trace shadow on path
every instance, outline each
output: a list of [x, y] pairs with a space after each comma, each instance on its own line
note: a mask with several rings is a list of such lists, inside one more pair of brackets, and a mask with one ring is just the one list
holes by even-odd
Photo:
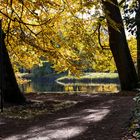
[[[0, 119], [0, 135], [2, 138], [2, 140], [120, 140], [126, 130], [129, 120], [131, 116], [131, 112], [134, 106], [133, 96], [125, 96], [105, 95], [84, 95], [81, 99], [79, 98], [78, 103], [74, 106], [70, 108], [61, 110], [53, 114], [45, 115], [38, 117], [34, 118], [34, 120], [25, 120], [21, 121], [17, 120], [17, 121], [11, 119], [5, 120]], [[73, 100], [78, 97], [73, 96]]]

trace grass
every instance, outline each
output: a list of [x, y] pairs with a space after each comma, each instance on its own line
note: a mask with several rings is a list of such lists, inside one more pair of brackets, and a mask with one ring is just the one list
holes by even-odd
[[102, 78], [108, 78], [113, 79], [118, 78], [118, 73], [86, 73], [78, 77], [72, 76], [64, 76], [58, 79], [58, 80], [67, 79], [65, 78], [70, 79], [82, 79], [87, 78], [91, 79], [95, 78], [93, 79], [97, 78], [95, 79]]
[[72, 76], [64, 76], [62, 77], [57, 79], [57, 82], [60, 83], [89, 83], [87, 84], [92, 83], [118, 83], [119, 81], [118, 77], [118, 73], [86, 73], [78, 77]]

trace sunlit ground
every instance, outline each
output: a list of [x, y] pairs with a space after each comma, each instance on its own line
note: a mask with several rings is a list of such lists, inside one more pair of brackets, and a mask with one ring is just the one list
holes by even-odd
[[[132, 96], [113, 95], [103, 94], [104, 95], [98, 94], [88, 94], [70, 95], [66, 95], [59, 96], [59, 94], [41, 94], [37, 96], [34, 94], [31, 95], [35, 97], [35, 99], [41, 100], [42, 98], [47, 103], [57, 100], [55, 101], [65, 102], [63, 101], [75, 102], [75, 105], [61, 109], [61, 110], [49, 113], [47, 112], [44, 114], [30, 118], [25, 119], [13, 118], [9, 118], [5, 116], [1, 116], [0, 123], [0, 137], [3, 140], [69, 140], [86, 140], [84, 139], [91, 140], [95, 139], [102, 140], [120, 140], [121, 137], [125, 130], [131, 115], [130, 116], [131, 111], [134, 106]], [[21, 109], [18, 112], [20, 116], [22, 110]], [[43, 109], [48, 109], [45, 105]], [[30, 93], [26, 96], [30, 97]], [[29, 110], [27, 115], [29, 114], [31, 110]], [[44, 99], [46, 96], [46, 100]]]
[[106, 101], [106, 105], [104, 104], [100, 105], [100, 107], [92, 107], [81, 110], [76, 113], [70, 115], [65, 117], [59, 118], [53, 121], [54, 122], [46, 123], [43, 127], [41, 126], [35, 126], [28, 129], [27, 130], [27, 131], [22, 134], [15, 135], [7, 138], [5, 140], [44, 140], [62, 140], [69, 139], [82, 134], [83, 133], [87, 130], [89, 125], [92, 124], [96, 123], [102, 120], [108, 115], [110, 111], [110, 107], [109, 104], [111, 104], [115, 101], [112, 100], [107, 102]]

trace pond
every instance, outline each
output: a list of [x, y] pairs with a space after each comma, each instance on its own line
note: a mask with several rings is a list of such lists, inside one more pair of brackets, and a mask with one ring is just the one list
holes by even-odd
[[28, 92], [26, 93], [33, 92], [56, 92], [54, 93], [59, 92], [80, 92], [89, 93], [106, 92], [117, 92], [121, 89], [120, 88], [119, 84], [111, 83], [106, 83], [108, 84], [103, 83], [97, 84], [99, 83], [69, 83], [65, 84], [63, 83], [59, 83], [55, 81], [50, 83], [45, 80], [46, 81], [34, 80], [36, 81], [32, 81], [28, 83], [20, 85], [19, 86], [22, 92]]

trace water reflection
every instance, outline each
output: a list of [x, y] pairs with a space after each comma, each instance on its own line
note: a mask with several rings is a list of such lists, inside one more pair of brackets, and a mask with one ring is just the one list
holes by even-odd
[[26, 93], [31, 92], [84, 92], [89, 93], [96, 92], [94, 93], [99, 92], [118, 92], [120, 90], [120, 86], [117, 84], [92, 84], [94, 83], [90, 84], [83, 84], [79, 83], [73, 84], [59, 84], [55, 82], [56, 83], [51, 83], [51, 84], [46, 82], [36, 81], [32, 81], [32, 82], [24, 84], [19, 86], [22, 92], [28, 92]]
[[74, 91], [79, 92], [85, 92], [89, 93], [96, 92], [94, 93], [99, 92], [118, 92], [120, 90], [120, 86], [116, 84], [94, 84], [96, 85], [92, 84], [94, 85], [65, 85], [65, 87], [64, 85], [65, 91], [74, 92]]
[[34, 81], [21, 85], [19, 85], [20, 88], [22, 92], [28, 92], [26, 93], [31, 92], [53, 92], [51, 91], [56, 92], [63, 91], [64, 90], [64, 86], [62, 85], [60, 85], [56, 83], [51, 83], [51, 84], [46, 82], [40, 81], [36, 82], [38, 81]]

